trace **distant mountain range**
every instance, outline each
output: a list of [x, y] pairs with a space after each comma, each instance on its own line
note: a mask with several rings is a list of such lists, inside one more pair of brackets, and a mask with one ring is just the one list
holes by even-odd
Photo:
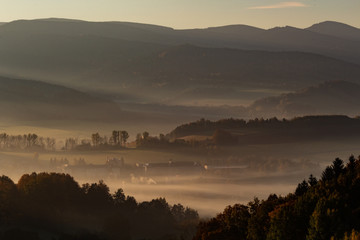
[[341, 23], [327, 22], [317, 24], [305, 29], [300, 29], [291, 27], [275, 28], [267, 30], [244, 25], [236, 25], [201, 29], [177, 30], [160, 26], [123, 22], [91, 22], [63, 19], [44, 19], [40, 20], [20, 20], [0, 25], [0, 74], [20, 78], [29, 78], [62, 85], [85, 91], [99, 92], [119, 98], [125, 94], [145, 102], [166, 102], [172, 98], [197, 98], [202, 94], [207, 98], [214, 98], [228, 97], [229, 91], [234, 98], [245, 89], [280, 89], [284, 91], [290, 91], [327, 81], [343, 80], [353, 82], [360, 82], [360, 50], [359, 29]]
[[[304, 29], [289, 27], [279, 27], [266, 30], [244, 25], [234, 25], [201, 29], [176, 30], [168, 27], [125, 22], [89, 22], [65, 19], [43, 19], [39, 20], [20, 20], [0, 25], [0, 77], [0, 91], [0, 104], [3, 110], [2, 118], [15, 119], [88, 119], [96, 121], [109, 121], [128, 117], [130, 123], [135, 119], [145, 121], [144, 112], [156, 122], [167, 117], [186, 120], [189, 115], [191, 119], [203, 112], [215, 117], [224, 112], [228, 115], [247, 117], [283, 116], [288, 117], [312, 114], [341, 114], [358, 115], [360, 82], [360, 29], [344, 24], [330, 21], [317, 24]], [[124, 114], [115, 102], [121, 102], [121, 106], [137, 114]], [[255, 102], [246, 108], [241, 101], [249, 103]], [[36, 79], [37, 81], [19, 79]]]
[[360, 48], [357, 43], [360, 30], [345, 24], [334, 22], [326, 22], [320, 23], [305, 29], [301, 29], [292, 27], [278, 27], [267, 30], [244, 25], [235, 25], [202, 29], [176, 30], [171, 28], [153, 25], [124, 22], [88, 22], [75, 20], [59, 19], [43, 19], [41, 20], [20, 20], [5, 24], [0, 30], [1, 34], [10, 33], [37, 36], [49, 35], [78, 37], [81, 36], [94, 36], [140, 42], [154, 43], [164, 45], [172, 45], [191, 44], [208, 47], [220, 47], [245, 49], [293, 51], [298, 51], [313, 52], [360, 63], [360, 59], [359, 54]]

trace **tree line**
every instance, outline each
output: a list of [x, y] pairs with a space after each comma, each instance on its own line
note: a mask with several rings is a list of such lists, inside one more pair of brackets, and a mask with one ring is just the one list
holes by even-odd
[[0, 136], [0, 149], [3, 150], [20, 150], [18, 149], [27, 150], [46, 150], [51, 151], [55, 150], [56, 146], [56, 142], [55, 138], [43, 137], [39, 136], [36, 134], [32, 133], [21, 135], [10, 135], [6, 133], [1, 133]]
[[[92, 133], [88, 139], [81, 139], [73, 137], [66, 138], [65, 142], [62, 149], [67, 151], [76, 150], [100, 150], [113, 149], [126, 148], [130, 137], [129, 133], [125, 130], [112, 130], [110, 137], [100, 135], [98, 132]], [[19, 135], [10, 135], [6, 133], [0, 133], [0, 150], [20, 150], [43, 151], [55, 151], [57, 143], [55, 138], [40, 136], [34, 133]], [[137, 147], [144, 147], [167, 146], [170, 144], [169, 139], [163, 134], [159, 134], [159, 136], [152, 136], [146, 131], [138, 134], [137, 133], [135, 143]]]
[[101, 136], [98, 132], [94, 133], [91, 134], [90, 139], [84, 139], [80, 140], [77, 138], [66, 138], [64, 146], [64, 150], [81, 150], [92, 149], [92, 148], [96, 149], [114, 147], [126, 147], [127, 142], [130, 136], [128, 132], [124, 130], [113, 130], [110, 137], [105, 136]]
[[228, 206], [222, 213], [207, 221], [203, 221], [198, 225], [197, 232], [193, 240], [214, 240], [225, 239], [230, 240], [234, 239], [261, 240], [335, 240], [360, 239], [360, 157], [355, 159], [352, 155], [346, 164], [342, 160], [338, 158], [333, 161], [332, 165], [326, 168], [323, 172], [319, 181], [311, 175], [308, 180], [299, 183], [294, 193], [290, 193], [286, 196], [279, 196], [272, 194], [265, 200], [260, 200], [257, 198], [245, 205], [241, 204], [236, 204], [232, 206]]
[[[203, 118], [199, 120], [185, 124], [180, 125], [167, 135], [168, 138], [173, 139], [190, 135], [211, 135], [217, 130], [250, 130], [254, 129], [263, 131], [270, 130], [275, 130], [279, 131], [283, 130], [287, 131], [292, 130], [296, 130], [301, 133], [304, 129], [308, 129], [312, 131], [321, 130], [331, 130], [332, 132], [341, 133], [345, 129], [349, 129], [355, 131], [359, 131], [360, 127], [360, 117], [351, 118], [347, 116], [337, 115], [330, 115], [328, 116], [310, 116], [298, 117], [291, 119], [279, 119], [275, 117], [266, 119], [262, 118], [249, 119], [249, 120], [229, 118], [230, 119], [223, 119], [216, 121], [207, 120]], [[337, 126], [337, 128], [333, 127]]]
[[88, 239], [116, 240], [147, 239], [192, 239], [199, 218], [197, 212], [180, 204], [169, 205], [164, 198], [160, 198], [145, 202], [138, 203], [134, 197], [125, 195], [122, 189], [118, 189], [115, 193], [111, 194], [107, 185], [102, 181], [95, 183], [79, 185], [70, 175], [53, 173], [34, 173], [23, 175], [16, 185], [9, 177], [0, 176], [0, 239], [29, 239], [39, 240], [46, 232], [47, 238], [63, 240]]
[[[214, 121], [203, 119], [193, 122], [181, 125], [176, 128], [169, 134], [159, 134], [159, 136], [150, 136], [149, 132], [137, 133], [134, 143], [136, 147], [163, 148], [185, 146], [189, 147], [206, 148], [213, 146], [224, 145], [263, 143], [278, 141], [279, 143], [293, 141], [307, 141], [331, 137], [357, 137], [360, 132], [360, 117], [352, 118], [345, 116], [335, 116], [309, 116], [294, 118], [289, 120], [285, 119], [269, 118], [270, 119], [257, 118], [248, 120], [231, 118]], [[109, 136], [93, 133], [86, 139], [80, 139], [72, 137], [66, 139], [62, 149], [67, 151], [78, 150], [101, 150], [127, 148], [130, 135], [126, 130], [113, 130]], [[0, 150], [4, 150], [34, 149], [51, 151], [56, 150], [56, 142], [55, 138], [45, 138], [35, 134], [13, 135], [2, 133], [0, 136]], [[191, 135], [202, 135], [209, 136], [210, 141], [200, 141], [195, 139], [187, 141], [181, 138]], [[236, 132], [241, 132], [242, 134], [236, 136]]]
[[[88, 139], [68, 138], [65, 141], [64, 150], [86, 150], [95, 149], [99, 150], [104, 149], [108, 149], [127, 148], [128, 140], [130, 136], [128, 132], [124, 130], [113, 130], [110, 137], [102, 136], [98, 133], [92, 133], [90, 138]], [[178, 144], [176, 141], [171, 143], [167, 137], [163, 134], [159, 134], [159, 136], [150, 136], [149, 132], [145, 131], [143, 133], [139, 133], [136, 135], [135, 144], [136, 147], [163, 147]]]

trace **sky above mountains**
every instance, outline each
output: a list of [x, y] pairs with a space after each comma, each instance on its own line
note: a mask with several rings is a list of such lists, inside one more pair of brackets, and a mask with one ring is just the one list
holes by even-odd
[[314, 23], [329, 20], [343, 22], [359, 28], [360, 24], [360, 16], [358, 12], [360, 8], [360, 0], [296, 0], [292, 1], [270, 0], [159, 0], [63, 0], [59, 1], [51, 0], [0, 0], [0, 22], [7, 22], [19, 19], [31, 19], [52, 17], [77, 19], [93, 21], [126, 21], [148, 23], [172, 27], [177, 29], [192, 28], [203, 28], [207, 27], [234, 24], [245, 24], [265, 28], [289, 25], [297, 27], [308, 27]]

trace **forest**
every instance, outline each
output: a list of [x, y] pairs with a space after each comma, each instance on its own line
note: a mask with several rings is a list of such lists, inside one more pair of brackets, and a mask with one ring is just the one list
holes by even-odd
[[70, 175], [53, 173], [33, 173], [23, 175], [16, 185], [8, 176], [0, 176], [0, 239], [6, 240], [15, 239], [27, 239], [31, 240], [48, 239], [70, 240], [109, 239], [191, 239], [199, 219], [197, 211], [178, 204], [170, 206], [163, 197], [146, 202], [137, 202], [134, 197], [125, 195], [122, 189], [118, 189], [115, 193], [111, 194], [107, 185], [102, 180], [97, 183], [79, 185]]
[[302, 239], [313, 240], [331, 239], [336, 240], [359, 239], [360, 235], [360, 157], [350, 156], [347, 163], [337, 157], [322, 173], [320, 179], [316, 179], [313, 175], [299, 183], [295, 191], [283, 196], [274, 194], [270, 194], [267, 199], [260, 200], [256, 197], [246, 205], [240, 203], [226, 207], [224, 211], [211, 219], [200, 219], [197, 211], [179, 204], [169, 205], [164, 197], [138, 203], [133, 196], [126, 196], [121, 188], [111, 194], [107, 185], [102, 181], [95, 183], [79, 185], [69, 174], [49, 173], [40, 173], [24, 174], [16, 184], [8, 176], [1, 176], [0, 181], [0, 239], [57, 239], [61, 240], [100, 239], [104, 240], [121, 239], [175, 239], [212, 240], [226, 239], [271, 240]]
[[296, 239], [301, 240], [323, 240], [336, 239], [341, 240], [349, 239], [356, 240], [360, 238], [360, 204], [359, 200], [360, 194], [360, 157], [356, 159], [354, 156], [351, 156], [347, 163], [337, 157], [330, 166], [326, 167], [319, 180], [310, 175], [309, 179], [299, 183], [295, 191], [285, 196], [278, 196], [272, 193], [266, 200], [260, 200], [256, 197], [247, 204], [237, 204], [226, 207], [224, 211], [208, 221], [203, 221], [199, 224], [196, 235], [193, 240], [245, 239], [252, 240], [292, 240]]
[[[213, 121], [208, 120], [203, 118], [199, 120], [185, 124], [180, 125], [168, 134], [168, 137], [173, 138], [177, 138], [189, 135], [212, 135], [216, 130], [220, 129], [228, 131], [240, 131], [247, 134], [256, 131], [264, 135], [269, 133], [274, 134], [274, 133], [291, 135], [294, 133], [299, 133], [303, 132], [303, 138], [308, 134], [313, 133], [316, 131], [325, 134], [334, 134], [338, 135], [344, 130], [355, 132], [360, 129], [360, 117], [350, 117], [343, 115], [311, 115], [309, 116], [305, 116], [286, 119], [287, 118], [279, 119], [275, 117], [271, 118], [255, 118], [247, 120], [243, 119], [236, 119], [232, 118]], [[294, 137], [299, 137], [299, 135], [295, 135]], [[337, 129], [333, 127], [337, 125]], [[291, 130], [291, 134], [287, 133]]]

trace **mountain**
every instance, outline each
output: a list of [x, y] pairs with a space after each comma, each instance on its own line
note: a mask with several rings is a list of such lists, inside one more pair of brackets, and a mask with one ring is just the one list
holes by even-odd
[[[69, 36], [82, 36], [91, 35], [119, 39], [137, 41], [142, 40], [145, 42], [162, 42], [166, 41], [166, 35], [174, 31], [171, 28], [154, 25], [126, 22], [90, 22], [78, 20], [50, 18], [51, 19], [27, 20], [18, 20], [5, 24], [0, 31], [2, 33], [17, 33], [37, 35], [46, 35]], [[160, 38], [165, 37], [165, 40]]]
[[[0, 72], [24, 78], [31, 78], [88, 91], [102, 91], [114, 94], [125, 93], [131, 93], [141, 99], [160, 101], [176, 97], [185, 99], [194, 97], [219, 98], [228, 97], [230, 88], [232, 98], [238, 97], [240, 88], [266, 88], [292, 90], [313, 85], [328, 80], [360, 81], [360, 69], [358, 65], [311, 53], [291, 52], [276, 52], [219, 48], [199, 47], [187, 44], [174, 46], [112, 38], [95, 35], [83, 35], [79, 33], [65, 32], [67, 24], [86, 24], [93, 24], [80, 22], [53, 22], [60, 25], [46, 32], [47, 24], [43, 25], [30, 21], [26, 31], [2, 31], [0, 26]], [[170, 30], [149, 26], [156, 31], [168, 31]], [[225, 28], [217, 28], [218, 31], [229, 31]], [[16, 30], [21, 22], [14, 22]], [[250, 31], [261, 31], [250, 27]], [[35, 28], [30, 24], [35, 24], [40, 30]], [[54, 29], [58, 29], [59, 34], [55, 33]], [[149, 27], [140, 25], [144, 28]]]
[[280, 96], [266, 98], [256, 101], [248, 108], [250, 115], [255, 116], [269, 117], [273, 116], [282, 117], [289, 117], [306, 115], [333, 114], [359, 115], [360, 103], [360, 97], [358, 93], [360, 90], [360, 86], [359, 84], [342, 81], [336, 81], [332, 82], [327, 82], [313, 87], [309, 87], [293, 93], [284, 94]]
[[180, 30], [154, 25], [123, 22], [92, 22], [64, 19], [44, 19], [40, 20], [20, 20], [0, 25], [0, 74], [16, 78], [35, 79], [84, 91], [100, 93], [113, 98], [122, 99], [128, 97], [145, 103], [154, 102], [177, 104], [199, 99], [238, 99], [262, 88], [261, 93], [246, 98], [247, 103], [259, 97], [272, 96], [268, 92], [275, 89], [284, 92], [306, 87], [326, 81], [342, 80], [357, 83], [360, 78], [360, 67], [355, 63], [360, 63], [360, 45], [357, 41], [291, 27], [280, 27], [267, 30], [244, 25], [235, 25], [200, 29]]
[[360, 29], [358, 28], [353, 27], [349, 25], [337, 22], [331, 21], [328, 21], [316, 24], [315, 24], [308, 28], [307, 29], [307, 30], [318, 33], [322, 34], [350, 40], [359, 41], [360, 41]]
[[206, 48], [189, 45], [180, 45], [182, 46], [171, 47], [164, 50], [151, 57], [140, 59], [131, 66], [131, 71], [136, 71], [138, 75], [166, 86], [167, 84], [190, 85], [202, 85], [217, 87], [225, 86], [232, 87], [236, 87], [240, 85], [270, 88], [280, 88], [295, 89], [301, 86], [308, 86], [328, 80], [346, 80], [358, 82], [360, 75], [360, 65], [353, 64], [315, 54], [296, 52], [281, 52], [253, 51], [223, 48]]
[[[121, 74], [131, 63], [134, 59], [143, 57], [149, 55], [162, 49], [160, 45], [116, 39], [92, 35], [85, 35], [49, 34], [45, 30], [44, 34], [36, 34], [36, 31], [30, 32], [15, 31], [0, 33], [0, 72], [10, 75], [17, 76], [23, 78], [31, 78], [73, 87], [79, 87], [100, 88], [104, 85], [102, 81], [110, 81], [114, 79], [122, 81], [121, 77], [127, 78], [126, 72]], [[94, 72], [99, 73], [100, 77], [92, 78]]]
[[[88, 22], [76, 20], [58, 19], [42, 19], [40, 20], [20, 20], [4, 24], [0, 28], [0, 44], [3, 48], [1, 52], [8, 51], [16, 55], [7, 61], [2, 61], [3, 66], [9, 68], [18, 66], [11, 60], [20, 58], [19, 53], [29, 48], [36, 52], [46, 52], [50, 59], [52, 51], [44, 50], [38, 47], [53, 46], [55, 51], [59, 51], [64, 48], [73, 41], [92, 41], [110, 48], [115, 44], [115, 50], [124, 45], [134, 42], [138, 44], [147, 42], [145, 54], [154, 46], [174, 46], [186, 44], [215, 48], [231, 48], [247, 50], [282, 51], [295, 51], [310, 52], [328, 56], [360, 64], [360, 47], [357, 41], [327, 35], [306, 29], [301, 29], [290, 27], [275, 28], [267, 30], [244, 25], [234, 25], [201, 29], [177, 30], [170, 28], [154, 25], [124, 22]], [[80, 44], [84, 47], [88, 46], [91, 51], [92, 47], [87, 44]], [[54, 46], [52, 40], [60, 44]], [[81, 55], [87, 52], [74, 52]], [[105, 58], [107, 52], [103, 49]], [[135, 51], [135, 55], [142, 51]], [[15, 47], [20, 47], [18, 51]]]
[[4, 121], [29, 121], [34, 120], [38, 121], [55, 120], [76, 120], [99, 121], [111, 121], [111, 118], [120, 115], [121, 110], [117, 105], [110, 101], [106, 100], [75, 90], [57, 85], [50, 84], [32, 80], [13, 79], [4, 77], [0, 77], [0, 108], [2, 112], [0, 119]]
[[[225, 34], [233, 34], [234, 36], [238, 35], [239, 37], [244, 36], [248, 36], [258, 34], [263, 32], [266, 31], [266, 30], [259, 28], [246, 25], [243, 25], [240, 24], [236, 25], [231, 25], [215, 27], [210, 27], [206, 29], [204, 29], [204, 31], [209, 32]], [[193, 31], [199, 31], [199, 29], [195, 30]]]

